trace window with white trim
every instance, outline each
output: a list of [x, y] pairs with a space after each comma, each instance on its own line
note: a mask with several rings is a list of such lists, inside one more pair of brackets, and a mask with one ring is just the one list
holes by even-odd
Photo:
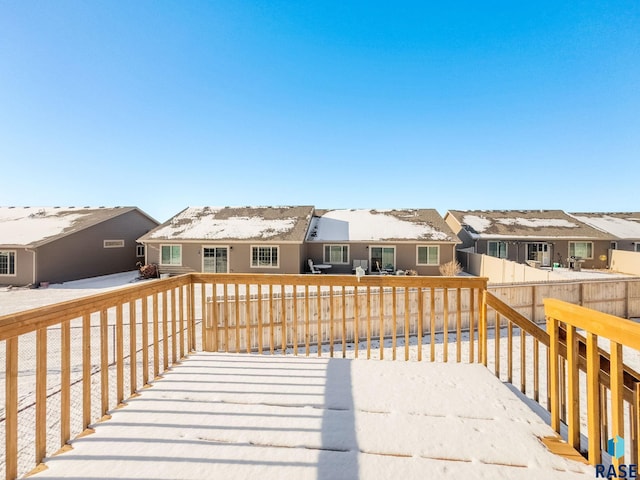
[[435, 245], [427, 245], [423, 246], [417, 246], [417, 265], [439, 265], [439, 246]]
[[611, 241], [610, 244], [610, 249], [612, 250], [616, 250], [618, 248], [617, 241]]
[[16, 270], [15, 266], [16, 260], [16, 251], [0, 251], [0, 275], [16, 275]]
[[103, 240], [103, 248], [123, 248], [125, 245], [125, 241], [120, 239], [115, 239], [113, 240]]
[[640, 252], [640, 242], [636, 242], [635, 245], [635, 252]]
[[139, 257], [144, 257], [145, 255], [145, 245], [143, 244], [137, 244], [136, 247], [136, 256]]
[[348, 245], [344, 244], [345, 245], [324, 245], [324, 257], [323, 262], [331, 264], [349, 264], [349, 252]]
[[182, 245], [161, 245], [161, 252], [160, 265], [172, 265], [181, 266], [182, 264], [181, 255]]
[[593, 259], [593, 242], [569, 242], [569, 257], [579, 257], [585, 259]]
[[488, 241], [487, 252], [489, 256], [500, 258], [507, 258], [507, 242], [501, 241]]
[[279, 246], [251, 246], [251, 268], [279, 268]]

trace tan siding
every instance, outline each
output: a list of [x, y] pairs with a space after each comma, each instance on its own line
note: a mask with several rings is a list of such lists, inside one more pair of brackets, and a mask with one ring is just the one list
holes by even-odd
[[6, 248], [0, 248], [0, 250], [7, 251], [14, 251], [16, 255], [16, 275], [0, 275], [0, 285], [25, 286], [33, 283], [33, 253], [30, 252], [24, 249]]
[[[229, 273], [252, 273], [295, 274], [301, 273], [303, 258], [304, 247], [299, 244], [289, 244], [279, 245], [275, 243], [257, 243], [253, 244], [228, 242], [224, 243], [206, 242], [200, 243], [189, 243], [169, 242], [147, 244], [147, 262], [158, 264], [161, 273], [167, 273], [174, 274], [194, 271], [202, 272], [202, 246], [223, 246], [228, 248]], [[251, 268], [251, 247], [254, 246], [271, 245], [279, 246], [279, 268]], [[160, 265], [160, 245], [182, 245], [182, 265], [178, 267]]]

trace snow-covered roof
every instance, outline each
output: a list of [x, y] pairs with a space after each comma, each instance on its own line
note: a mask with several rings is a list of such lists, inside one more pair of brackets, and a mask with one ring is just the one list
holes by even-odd
[[306, 231], [313, 212], [313, 206], [280, 206], [278, 207], [189, 207], [138, 240], [143, 241], [172, 240], [205, 240], [216, 241], [239, 240], [265, 240], [295, 242], [303, 242]]
[[517, 211], [513, 210], [471, 211], [450, 210], [449, 212], [473, 238], [526, 238], [549, 239], [560, 238], [575, 239], [579, 238], [590, 239], [610, 239], [608, 235], [602, 231], [594, 228], [560, 210], [533, 210]]
[[435, 209], [372, 210], [366, 209], [340, 209], [336, 210], [319, 210], [313, 218], [306, 241], [317, 242], [391, 241], [402, 241], [413, 240], [447, 242], [458, 242], [457, 238]]
[[7, 247], [36, 247], [117, 216], [135, 209], [135, 207], [116, 207], [112, 208], [96, 207], [0, 207], [0, 245]]
[[585, 223], [621, 239], [640, 240], [640, 212], [620, 212], [618, 213], [571, 213], [572, 216]]

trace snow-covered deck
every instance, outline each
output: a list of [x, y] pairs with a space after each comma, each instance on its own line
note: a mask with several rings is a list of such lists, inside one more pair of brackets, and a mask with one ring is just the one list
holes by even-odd
[[552, 454], [538, 439], [554, 433], [517, 395], [481, 365], [410, 362], [201, 353], [194, 355], [121, 409], [112, 412], [112, 419], [97, 425], [94, 434], [73, 441], [73, 450], [47, 460], [48, 469], [32, 478], [133, 479], [283, 479], [422, 479], [426, 478], [555, 479], [594, 478], [594, 468]]

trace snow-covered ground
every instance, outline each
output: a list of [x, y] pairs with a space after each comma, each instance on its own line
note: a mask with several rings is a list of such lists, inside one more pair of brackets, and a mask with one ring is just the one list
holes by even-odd
[[70, 300], [126, 286], [138, 281], [139, 272], [138, 270], [57, 284], [52, 284], [47, 288], [30, 289], [26, 288], [0, 288], [0, 316], [6, 315], [20, 311]]
[[[562, 267], [552, 269], [555, 274], [561, 275], [563, 279], [570, 280], [600, 280], [620, 278], [627, 278], [634, 276], [622, 273], [610, 272], [606, 270], [595, 270], [583, 269], [579, 271]], [[546, 267], [542, 267], [541, 270], [551, 271], [551, 268]]]
[[201, 353], [193, 356], [122, 409], [114, 410], [112, 419], [97, 425], [95, 434], [73, 441], [73, 450], [47, 460], [48, 469], [32, 478], [150, 479], [259, 478], [263, 480], [287, 478], [304, 479], [422, 479], [426, 478], [505, 479], [594, 479], [594, 468], [551, 454], [538, 439], [554, 432], [511, 391], [481, 365], [359, 361], [338, 359]]

